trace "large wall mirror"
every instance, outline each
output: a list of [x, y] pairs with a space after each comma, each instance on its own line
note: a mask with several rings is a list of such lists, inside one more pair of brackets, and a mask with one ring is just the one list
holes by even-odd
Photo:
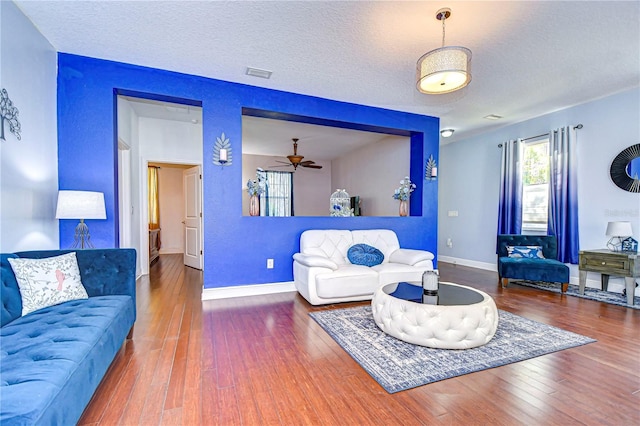
[[[399, 185], [400, 180], [410, 172], [410, 137], [407, 131], [396, 131], [402, 135], [286, 120], [242, 114], [242, 199], [243, 215], [249, 216], [249, 197], [246, 190], [246, 184], [249, 179], [255, 179], [257, 169], [275, 172], [271, 176], [283, 182], [285, 186], [292, 183], [292, 216], [330, 216], [330, 196], [337, 189], [344, 189], [353, 197], [359, 197], [361, 216], [398, 216], [398, 201], [392, 198], [394, 191]], [[298, 155], [304, 157], [295, 169], [288, 156], [294, 155], [294, 142]], [[261, 216], [265, 215], [265, 202], [261, 199]], [[271, 213], [277, 216], [288, 216], [291, 214], [277, 214]]]
[[612, 162], [610, 169], [610, 175], [613, 182], [619, 187], [624, 190], [635, 193], [640, 193], [640, 144], [636, 144], [627, 148], [618, 154]]

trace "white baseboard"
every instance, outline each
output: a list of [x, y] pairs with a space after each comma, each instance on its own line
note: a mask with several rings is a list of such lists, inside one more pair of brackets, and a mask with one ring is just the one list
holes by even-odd
[[168, 254], [183, 254], [184, 250], [183, 250], [180, 248], [161, 248], [159, 251], [160, 256], [161, 255]]
[[231, 298], [238, 297], [253, 296], [287, 292], [296, 291], [293, 280], [289, 282], [283, 282], [263, 284], [247, 285], [227, 287], [211, 288], [203, 288], [201, 300], [210, 300]]
[[[497, 272], [497, 263], [488, 263], [447, 256], [438, 255], [437, 261], [457, 265], [467, 266], [490, 271]], [[623, 280], [612, 277], [611, 276], [608, 288], [609, 291], [621, 293], [625, 286]], [[598, 279], [588, 279], [586, 281], [586, 287], [590, 288], [601, 289], [601, 281]], [[571, 275], [569, 281], [573, 285], [579, 285], [579, 276], [575, 275]], [[640, 287], [635, 288], [635, 295], [640, 297]]]
[[438, 262], [450, 263], [455, 265], [459, 265], [472, 267], [480, 269], [492, 271], [497, 272], [497, 263], [489, 263], [470, 260], [466, 259], [458, 258], [447, 256], [438, 255]]

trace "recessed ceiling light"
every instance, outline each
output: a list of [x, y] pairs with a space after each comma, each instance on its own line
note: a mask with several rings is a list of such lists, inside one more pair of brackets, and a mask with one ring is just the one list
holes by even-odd
[[246, 75], [262, 78], [269, 79], [272, 73], [272, 71], [261, 69], [249, 67], [247, 67], [246, 71]]
[[441, 136], [445, 138], [451, 137], [454, 132], [454, 129], [444, 129], [440, 131]]
[[497, 120], [502, 118], [504, 117], [495, 114], [491, 114], [484, 117], [486, 119], [493, 120]]

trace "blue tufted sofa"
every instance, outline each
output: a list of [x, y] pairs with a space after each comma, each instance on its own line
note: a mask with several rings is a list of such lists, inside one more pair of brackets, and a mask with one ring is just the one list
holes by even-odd
[[34, 251], [0, 255], [2, 306], [0, 336], [0, 425], [69, 425], [77, 423], [110, 364], [132, 330], [136, 315], [135, 289], [136, 252], [132, 249], [96, 249], [76, 251], [82, 282], [88, 294], [88, 299], [70, 301], [38, 310], [21, 317], [22, 301], [15, 276], [7, 259], [11, 257], [30, 258], [44, 258], [68, 253], [72, 250]]
[[[515, 235], [517, 234], [500, 234], [497, 238], [498, 272], [499, 279], [503, 287], [508, 286], [508, 279], [517, 279], [534, 281], [553, 282], [557, 282], [561, 283], [563, 293], [567, 291], [568, 287], [570, 271], [568, 266], [557, 260], [557, 241], [555, 236]], [[541, 246], [545, 259], [515, 258], [508, 257], [507, 246]]]

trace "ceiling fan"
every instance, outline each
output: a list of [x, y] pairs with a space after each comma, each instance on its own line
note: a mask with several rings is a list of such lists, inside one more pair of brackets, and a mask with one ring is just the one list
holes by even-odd
[[297, 152], [297, 146], [298, 138], [293, 138], [293, 155], [288, 155], [287, 158], [289, 160], [289, 164], [280, 161], [276, 161], [280, 163], [286, 164], [286, 166], [293, 166], [296, 171], [298, 166], [307, 168], [322, 169], [323, 166], [315, 164], [315, 162], [309, 160], [303, 161], [304, 156], [298, 155]]

